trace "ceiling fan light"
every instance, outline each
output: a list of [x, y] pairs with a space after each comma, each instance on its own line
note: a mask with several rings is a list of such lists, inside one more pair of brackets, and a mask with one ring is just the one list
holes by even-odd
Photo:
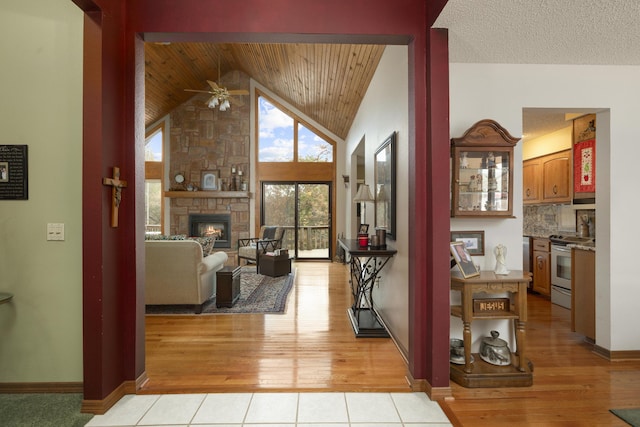
[[220, 106], [220, 111], [225, 111], [230, 107], [230, 103], [228, 99], [225, 99]]

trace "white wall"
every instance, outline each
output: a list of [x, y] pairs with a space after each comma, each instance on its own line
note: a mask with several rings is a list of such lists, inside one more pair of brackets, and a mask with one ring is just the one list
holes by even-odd
[[522, 141], [523, 160], [526, 160], [552, 153], [573, 148], [572, 147], [573, 133], [573, 128], [570, 124], [569, 126], [554, 132], [542, 136], [537, 138]]
[[[392, 132], [397, 131], [396, 150], [396, 232], [397, 236], [395, 240], [387, 240], [388, 247], [398, 251], [382, 272], [380, 286], [374, 289], [374, 300], [377, 308], [405, 354], [408, 348], [408, 291], [409, 287], [408, 270], [409, 263], [408, 184], [408, 134], [408, 46], [387, 46], [354, 121], [347, 138], [344, 156], [345, 163], [344, 170], [351, 175], [351, 183], [344, 200], [345, 209], [345, 218], [351, 218], [353, 206], [352, 199], [355, 195], [356, 187], [354, 178], [357, 165], [351, 165], [351, 155], [360, 141], [364, 138], [365, 144], [365, 181], [371, 185], [374, 180], [374, 153], [379, 146]], [[370, 203], [367, 207], [367, 222], [371, 224], [370, 233], [373, 227], [374, 206]], [[351, 219], [345, 229], [351, 230]]]
[[[0, 57], [4, 58], [0, 71], [2, 132], [0, 136], [0, 144], [28, 144], [28, 174], [29, 198], [25, 201], [0, 201], [0, 291], [14, 293], [11, 303], [0, 305], [0, 382], [81, 382], [83, 378], [82, 365], [82, 68], [83, 12], [69, 0], [3, 0], [0, 4]], [[46, 226], [48, 222], [65, 223], [66, 241], [46, 241]]]
[[[481, 118], [492, 118], [508, 129], [512, 135], [522, 135], [522, 108], [591, 108], [603, 110], [597, 117], [598, 128], [596, 162], [598, 229], [596, 260], [597, 303], [596, 312], [596, 344], [611, 351], [640, 350], [640, 329], [632, 326], [640, 323], [640, 312], [637, 308], [640, 297], [640, 289], [635, 258], [638, 252], [636, 246], [640, 232], [634, 226], [640, 206], [631, 175], [637, 168], [637, 161], [640, 157], [637, 126], [640, 103], [640, 67], [628, 66], [516, 65], [512, 64], [450, 64], [451, 111], [451, 134], [458, 136], [470, 125]], [[510, 248], [520, 248], [522, 215], [521, 202], [514, 206], [515, 220], [496, 220], [485, 228], [490, 236], [486, 243], [490, 249], [500, 240]], [[521, 169], [517, 169], [514, 183], [516, 201], [521, 200], [522, 182]], [[510, 255], [507, 260], [509, 269], [518, 267], [522, 264], [519, 256]], [[462, 223], [452, 221], [456, 228], [474, 229], [474, 221]], [[515, 160], [521, 161], [520, 145]], [[485, 259], [484, 264], [491, 267], [491, 261]], [[605, 133], [610, 121], [610, 134]]]

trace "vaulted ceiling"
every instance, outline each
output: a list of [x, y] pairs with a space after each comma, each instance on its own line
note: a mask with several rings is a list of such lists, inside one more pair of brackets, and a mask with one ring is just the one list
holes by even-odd
[[145, 122], [147, 126], [161, 118], [194, 95], [184, 89], [209, 89], [206, 80], [219, 81], [218, 69], [222, 77], [231, 70], [242, 71], [341, 138], [346, 137], [359, 107], [384, 50], [384, 45], [346, 44], [270, 44], [236, 43], [145, 43]]
[[[146, 43], [146, 125], [151, 124], [191, 97], [184, 89], [207, 89], [206, 79], [218, 81], [218, 60], [222, 76], [232, 70], [240, 70], [281, 97], [340, 137], [345, 138], [385, 47], [380, 45], [313, 44], [181, 43], [162, 44]], [[449, 0], [434, 26], [449, 28], [450, 62], [470, 63], [640, 65], [640, 4], [639, 0], [595, 1], [572, 0], [554, 1], [494, 0], [490, 1], [462, 0]], [[532, 136], [549, 132], [566, 125], [563, 111], [545, 111], [541, 109], [525, 111], [526, 132]]]

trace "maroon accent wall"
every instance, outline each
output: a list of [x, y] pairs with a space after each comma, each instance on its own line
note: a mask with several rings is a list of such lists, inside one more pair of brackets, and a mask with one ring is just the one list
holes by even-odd
[[[410, 122], [411, 134], [410, 195], [411, 219], [416, 228], [410, 243], [410, 263], [411, 297], [409, 366], [413, 378], [426, 380], [434, 387], [448, 387], [449, 283], [447, 242], [449, 226], [448, 183], [448, 70], [445, 32], [428, 30], [447, 0], [322, 0], [246, 0], [242, 1], [162, 0], [74, 0], [88, 14], [85, 20], [83, 196], [84, 379], [86, 400], [102, 400], [124, 381], [133, 381], [144, 372], [144, 303], [142, 296], [144, 261], [136, 247], [142, 247], [143, 225], [141, 219], [143, 144], [143, 92], [144, 66], [140, 40], [260, 41], [408, 43], [410, 59]], [[122, 178], [129, 181], [120, 209], [120, 228], [109, 227], [110, 190], [101, 185], [101, 177], [110, 175], [112, 166], [121, 166]], [[427, 216], [415, 216], [416, 211], [427, 212]]]

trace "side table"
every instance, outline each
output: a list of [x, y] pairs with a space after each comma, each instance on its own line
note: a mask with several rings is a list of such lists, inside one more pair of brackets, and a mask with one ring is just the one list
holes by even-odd
[[259, 260], [258, 271], [259, 274], [265, 275], [273, 277], [282, 276], [291, 273], [291, 259], [289, 258], [289, 254], [284, 254], [280, 255], [261, 255]]
[[338, 243], [350, 257], [350, 282], [354, 304], [348, 309], [347, 313], [356, 337], [365, 337], [370, 338], [374, 337], [385, 338], [390, 336], [374, 307], [373, 294], [373, 286], [387, 263], [397, 252], [396, 250], [378, 249], [372, 249], [368, 247], [360, 247], [356, 239], [339, 239]]
[[241, 267], [237, 266], [224, 266], [222, 269], [216, 272], [216, 305], [218, 308], [223, 307], [232, 307], [240, 297], [240, 277]]
[[[512, 271], [506, 275], [497, 275], [492, 271], [481, 271], [480, 275], [465, 279], [459, 272], [451, 272], [451, 290], [460, 292], [461, 305], [451, 305], [451, 315], [462, 319], [463, 325], [464, 356], [464, 365], [450, 364], [450, 379], [465, 387], [516, 387], [533, 385], [532, 366], [526, 357], [527, 286], [531, 279], [530, 274], [519, 271]], [[476, 353], [472, 359], [471, 348], [472, 342], [471, 325], [473, 321], [491, 320], [508, 319], [514, 321], [514, 326], [516, 345], [515, 351], [512, 355], [512, 364], [505, 366], [498, 366], [490, 364], [484, 361]], [[484, 311], [477, 311], [474, 306], [474, 300], [480, 302], [484, 299], [505, 293], [509, 295], [512, 302], [508, 310]]]

